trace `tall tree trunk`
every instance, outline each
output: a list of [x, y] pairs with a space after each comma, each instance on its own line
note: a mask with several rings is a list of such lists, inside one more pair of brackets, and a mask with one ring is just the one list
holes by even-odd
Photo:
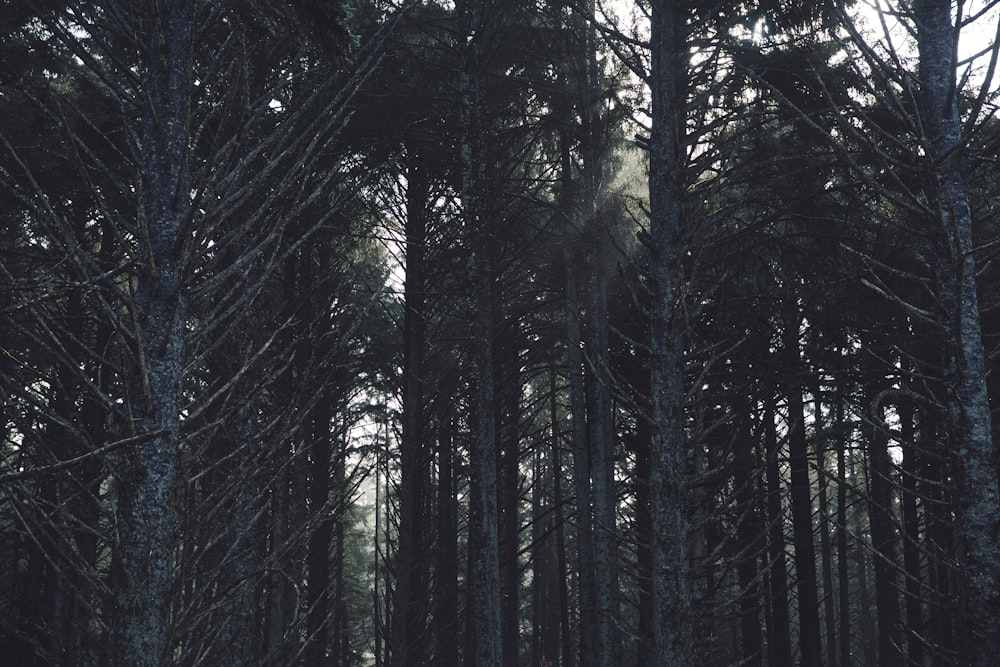
[[822, 648], [819, 617], [812, 504], [812, 487], [810, 479], [808, 441], [805, 429], [803, 391], [800, 378], [801, 369], [800, 333], [801, 315], [795, 302], [786, 303], [783, 339], [785, 362], [785, 389], [788, 417], [789, 464], [791, 488], [790, 496], [798, 604], [800, 663], [801, 667], [819, 667], [822, 663]]
[[332, 397], [326, 395], [317, 405], [311, 418], [310, 473], [308, 492], [311, 519], [316, 522], [316, 527], [309, 537], [308, 546], [306, 591], [308, 612], [306, 623], [307, 648], [304, 653], [306, 664], [320, 664], [326, 659], [331, 637], [331, 555], [335, 519], [330, 516], [330, 507], [333, 472], [331, 468], [333, 449], [331, 426], [333, 411]]
[[839, 439], [837, 453], [837, 521], [838, 591], [839, 646], [840, 664], [847, 666], [851, 664], [851, 628], [849, 563], [850, 559], [848, 535], [847, 499], [848, 475], [846, 456], [847, 440], [846, 424], [844, 416], [844, 398], [838, 386], [835, 409], [836, 429]]
[[342, 419], [342, 429], [338, 437], [340, 448], [333, 462], [332, 481], [336, 514], [334, 521], [333, 585], [334, 595], [332, 603], [332, 636], [330, 653], [334, 664], [346, 665], [350, 664], [352, 653], [350, 627], [350, 612], [348, 606], [348, 594], [346, 548], [347, 505], [348, 501], [347, 472], [347, 446], [349, 434], [349, 426], [346, 416]]
[[[519, 481], [520, 407], [521, 383], [518, 351], [508, 349], [517, 334], [505, 326], [502, 344], [496, 343], [499, 351], [494, 360], [494, 378], [498, 381], [495, 415], [499, 446], [498, 451], [499, 554], [500, 561], [501, 615], [504, 661], [510, 667], [517, 667], [519, 656], [519, 597], [520, 587], [519, 546]], [[500, 316], [499, 321], [506, 319]]]
[[765, 468], [768, 529], [769, 533], [768, 562], [769, 597], [771, 614], [771, 623], [768, 634], [768, 665], [792, 664], [790, 613], [788, 599], [789, 592], [786, 557], [785, 516], [782, 505], [782, 478], [779, 459], [780, 451], [777, 434], [775, 399], [770, 390], [765, 399], [763, 422], [763, 443], [766, 459]]
[[754, 471], [759, 468], [755, 459], [754, 436], [750, 417], [752, 403], [748, 401], [740, 406], [742, 416], [737, 417], [741, 436], [736, 445], [736, 460], [733, 467], [733, 480], [738, 514], [737, 537], [740, 555], [736, 567], [740, 593], [739, 605], [742, 646], [742, 664], [751, 667], [758, 667], [763, 664], [763, 639], [760, 620], [760, 591], [758, 583], [760, 542], [762, 530], [757, 503], [758, 495], [754, 482]]
[[560, 206], [567, 240], [563, 244], [565, 279], [564, 313], [566, 330], [566, 348], [570, 401], [571, 437], [573, 456], [573, 484], [575, 495], [576, 550], [579, 582], [580, 644], [580, 664], [584, 667], [592, 667], [597, 654], [596, 641], [597, 627], [596, 576], [594, 565], [594, 534], [591, 485], [591, 455], [587, 436], [585, 388], [579, 294], [576, 271], [578, 262], [573, 251], [576, 236], [572, 227], [574, 202], [573, 197], [572, 168], [569, 138], [565, 133], [560, 138], [562, 188]]
[[[562, 488], [563, 469], [562, 458], [562, 445], [558, 420], [557, 401], [555, 393], [555, 370], [553, 370], [551, 381], [553, 421], [552, 466], [553, 508], [555, 512], [553, 519], [555, 527], [558, 592], [558, 636], [561, 641], [558, 647], [552, 646], [552, 662], [567, 667], [573, 667], [573, 646], [570, 619], [569, 571], [566, 544], [565, 527], [566, 522], [563, 517], [564, 498]], [[561, 652], [561, 661], [556, 660]]]
[[893, 509], [895, 502], [893, 495], [891, 472], [892, 465], [887, 448], [889, 441], [882, 407], [877, 402], [877, 386], [870, 388], [867, 398], [871, 409], [865, 420], [867, 435], [870, 487], [869, 507], [872, 544], [874, 555], [874, 569], [878, 633], [879, 667], [891, 667], [902, 664], [902, 656], [898, 649], [900, 642], [899, 624], [900, 620], [897, 573], [898, 567], [897, 537], [894, 526]]
[[456, 495], [454, 468], [454, 418], [450, 405], [440, 417], [438, 448], [437, 532], [434, 597], [437, 602], [434, 613], [435, 653], [435, 664], [441, 667], [458, 667], [458, 607], [459, 597], [457, 575], [459, 566], [458, 543], [458, 511]]
[[113, 665], [137, 667], [160, 665], [168, 660], [171, 631], [170, 609], [174, 576], [172, 568], [177, 528], [170, 502], [177, 482], [181, 419], [182, 377], [185, 349], [186, 302], [182, 281], [184, 227], [190, 205], [188, 180], [189, 116], [191, 85], [192, 6], [187, 0], [168, 1], [145, 2], [135, 31], [139, 36], [142, 77], [145, 87], [140, 120], [139, 164], [141, 204], [139, 212], [134, 302], [131, 309], [135, 328], [137, 365], [131, 381], [131, 415], [135, 435], [143, 439], [126, 451], [126, 462], [118, 477], [118, 571], [110, 657]]
[[602, 214], [598, 201], [603, 178], [603, 144], [596, 29], [590, 19], [595, 13], [595, 0], [585, 0], [585, 14], [578, 21], [582, 35], [580, 56], [584, 72], [579, 88], [583, 138], [581, 145], [583, 189], [581, 211], [588, 270], [586, 274], [586, 324], [584, 331], [587, 376], [586, 391], [588, 438], [591, 455], [591, 476], [594, 525], [594, 556], [597, 625], [595, 667], [614, 667], [620, 660], [618, 555], [616, 521], [617, 494], [614, 482], [614, 438], [610, 385], [608, 322], [608, 271], [610, 266], [609, 249], [612, 245], [606, 219]]
[[923, 597], [925, 593], [921, 571], [921, 542], [918, 497], [918, 480], [921, 476], [914, 421], [914, 408], [912, 402], [904, 399], [898, 409], [899, 414], [902, 454], [901, 471], [902, 475], [901, 492], [901, 502], [903, 529], [903, 559], [905, 576], [907, 651], [906, 656], [909, 664], [924, 665], [924, 650]]
[[427, 647], [425, 618], [428, 584], [425, 536], [427, 528], [423, 511], [427, 481], [427, 457], [425, 441], [425, 397], [426, 311], [425, 257], [427, 242], [427, 203], [429, 195], [429, 183], [418, 156], [410, 156], [407, 173], [405, 237], [406, 245], [406, 271], [403, 324], [403, 345], [402, 432], [400, 442], [399, 530], [393, 610], [392, 647], [393, 665], [400, 667], [423, 664]]
[[926, 533], [925, 540], [928, 553], [928, 587], [932, 592], [928, 609], [927, 625], [930, 629], [930, 645], [937, 647], [935, 652], [955, 662], [958, 644], [955, 627], [955, 611], [957, 588], [950, 556], [955, 552], [956, 532], [953, 514], [950, 508], [953, 490], [949, 488], [948, 482], [953, 476], [951, 458], [939, 447], [944, 427], [937, 414], [925, 409], [921, 414], [920, 442], [924, 460], [922, 474], [927, 480], [925, 494], [929, 500], [925, 508]]
[[[635, 440], [635, 497], [636, 515], [635, 519], [636, 543], [636, 562], [638, 585], [638, 624], [637, 631], [638, 649], [637, 662], [640, 667], [654, 667], [652, 647], [653, 638], [652, 617], [652, 549], [655, 539], [650, 503], [651, 437], [650, 421], [644, 417], [640, 417]], [[645, 392], [648, 396], [648, 382], [645, 382]]]
[[468, 262], [472, 323], [469, 353], [469, 380], [471, 392], [470, 484], [471, 488], [469, 546], [471, 563], [472, 615], [475, 631], [475, 654], [477, 667], [493, 667], [503, 664], [498, 536], [497, 479], [497, 442], [494, 417], [495, 385], [493, 370], [495, 281], [492, 242], [486, 197], [486, 168], [484, 78], [485, 29], [483, 0], [466, 0], [462, 3], [467, 40], [462, 78], [462, 199], [469, 254]]
[[913, 9], [917, 30], [920, 90], [918, 105], [925, 137], [921, 137], [929, 171], [928, 195], [935, 212], [933, 221], [938, 315], [944, 335], [943, 361], [945, 388], [943, 399], [948, 421], [948, 434], [958, 462], [955, 504], [959, 540], [962, 547], [960, 567], [961, 640], [959, 644], [964, 664], [992, 665], [1000, 654], [1000, 497], [994, 455], [990, 406], [987, 394], [985, 361], [977, 292], [976, 266], [973, 254], [972, 217], [964, 171], [956, 76], [957, 33], [952, 25], [952, 0], [917, 0]]
[[684, 500], [688, 489], [682, 416], [684, 397], [683, 368], [683, 318], [679, 316], [682, 294], [680, 262], [682, 253], [681, 229], [684, 188], [686, 82], [687, 72], [684, 3], [667, 0], [654, 0], [651, 4], [651, 73], [652, 105], [649, 178], [651, 250], [651, 383], [653, 442], [649, 493], [655, 540], [652, 546], [651, 590], [652, 594], [653, 662], [663, 667], [676, 667], [694, 665], [692, 621], [691, 576], [688, 545], [689, 524]]
[[822, 599], [824, 614], [824, 625], [826, 633], [827, 665], [838, 665], [836, 633], [835, 599], [833, 585], [832, 560], [833, 556], [830, 535], [830, 527], [827, 462], [827, 438], [824, 428], [821, 397], [822, 389], [818, 384], [813, 388], [814, 406], [814, 443], [817, 468], [820, 544], [821, 576], [823, 591]]

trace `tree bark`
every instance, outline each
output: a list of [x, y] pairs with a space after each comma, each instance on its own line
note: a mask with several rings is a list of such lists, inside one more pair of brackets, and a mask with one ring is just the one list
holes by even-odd
[[111, 659], [113, 666], [152, 667], [168, 661], [172, 589], [175, 579], [172, 564], [177, 535], [171, 500], [177, 483], [186, 315], [182, 273], [183, 229], [189, 210], [188, 184], [189, 116], [191, 85], [192, 6], [187, 0], [160, 1], [144, 3], [135, 30], [140, 36], [140, 55], [145, 94], [141, 108], [138, 166], [140, 199], [134, 301], [131, 307], [137, 344], [136, 363], [131, 383], [131, 408], [135, 435], [145, 439], [126, 452], [127, 459], [118, 479], [118, 533], [120, 538], [115, 599], [116, 614], [111, 631]]
[[434, 613], [435, 655], [435, 664], [444, 667], [458, 667], [458, 607], [459, 597], [457, 575], [459, 566], [458, 543], [458, 511], [456, 495], [454, 468], [453, 414], [450, 407], [440, 416], [438, 464], [437, 533], [434, 598], [437, 602]]
[[874, 553], [874, 567], [878, 636], [879, 666], [889, 667], [902, 664], [902, 656], [899, 651], [900, 641], [899, 625], [900, 619], [897, 572], [898, 568], [898, 556], [897, 539], [892, 511], [895, 501], [893, 495], [891, 472], [892, 463], [887, 449], [889, 441], [882, 407], [876, 403], [877, 388], [873, 388], [867, 397], [870, 407], [866, 422], [870, 484], [869, 508], [872, 545]]
[[962, 551], [960, 566], [961, 638], [959, 644], [963, 663], [973, 665], [993, 664], [1000, 652], [1000, 497], [994, 455], [990, 406], [987, 394], [986, 373], [977, 290], [976, 265], [973, 254], [972, 217], [964, 171], [955, 59], [957, 34], [952, 23], [952, 0], [917, 0], [913, 8], [917, 31], [920, 90], [918, 104], [923, 130], [923, 147], [929, 172], [928, 194], [933, 211], [933, 220], [938, 316], [944, 335], [943, 359], [945, 390], [943, 401], [946, 409], [950, 441], [957, 456], [956, 520]]
[[914, 420], [914, 405], [906, 399], [898, 408], [900, 421], [901, 443], [903, 455], [901, 466], [902, 481], [901, 486], [901, 502], [903, 529], [903, 561], [906, 580], [905, 590], [906, 600], [906, 656], [909, 664], [924, 665], [925, 633], [923, 619], [923, 598], [925, 591], [921, 569], [921, 546], [919, 500], [920, 459], [916, 438]]
[[742, 647], [742, 664], [751, 667], [758, 667], [763, 664], [763, 639], [760, 620], [759, 555], [763, 527], [759, 520], [758, 497], [754, 472], [759, 468], [755, 459], [754, 435], [750, 416], [752, 405], [749, 400], [739, 406], [743, 415], [738, 416], [740, 433], [733, 470], [733, 481], [738, 512], [737, 537], [740, 555], [736, 566], [740, 592], [739, 606]]
[[768, 665], [781, 665], [792, 664], [790, 613], [788, 602], [788, 580], [786, 554], [785, 517], [782, 505], [782, 477], [780, 469], [775, 404], [773, 393], [766, 396], [763, 420], [763, 443], [766, 459], [765, 470], [767, 506], [767, 518], [769, 530], [768, 562], [769, 598], [771, 613], [771, 622], [768, 634]]
[[813, 387], [814, 409], [814, 445], [817, 469], [819, 517], [822, 598], [824, 614], [824, 626], [826, 634], [827, 664], [832, 665], [838, 664], [836, 633], [836, 620], [832, 565], [833, 556], [830, 535], [830, 526], [827, 463], [827, 437], [824, 431], [824, 423], [822, 410], [821, 387], [817, 385]]
[[469, 542], [474, 629], [474, 653], [477, 667], [495, 667], [503, 664], [498, 536], [497, 481], [497, 442], [494, 417], [495, 385], [493, 370], [494, 324], [493, 320], [495, 272], [485, 190], [486, 166], [484, 91], [484, 0], [467, 0], [461, 3], [467, 28], [463, 32], [467, 40], [462, 78], [462, 199], [466, 237], [469, 251], [468, 274], [472, 325], [469, 352], [469, 380], [471, 392], [470, 484], [471, 488]]
[[783, 336], [785, 363], [785, 393], [787, 404], [789, 459], [791, 490], [790, 496], [798, 605], [800, 661], [801, 667], [819, 667], [822, 663], [822, 646], [819, 617], [812, 504], [812, 487], [810, 482], [808, 440], [805, 430], [803, 390], [800, 379], [801, 367], [800, 334], [801, 314], [795, 302], [785, 304], [786, 311]]
[[848, 538], [847, 498], [848, 474], [846, 458], [847, 439], [844, 415], [844, 398], [838, 386], [835, 409], [837, 432], [843, 440], [838, 443], [837, 456], [837, 518], [838, 596], [839, 642], [840, 664], [848, 666], [851, 660], [851, 627], [849, 562], [850, 558]]
[[392, 647], [393, 664], [398, 667], [423, 664], [426, 646], [426, 601], [428, 597], [428, 562], [426, 558], [424, 503], [428, 476], [425, 437], [425, 400], [424, 396], [426, 341], [425, 257], [427, 244], [427, 202], [429, 195], [429, 183], [418, 156], [409, 156], [407, 172], [405, 238], [406, 244], [406, 271], [403, 324], [402, 430], [400, 444], [399, 531], [393, 610]]
[[679, 667], [694, 664], [688, 518], [684, 501], [689, 487], [685, 467], [685, 447], [682, 416], [684, 398], [681, 299], [682, 214], [684, 197], [686, 78], [687, 74], [684, 4], [668, 0], [656, 0], [651, 3], [651, 72], [652, 105], [649, 179], [651, 251], [651, 335], [652, 461], [650, 479], [650, 499], [654, 538], [651, 573], [653, 662], [663, 667]]

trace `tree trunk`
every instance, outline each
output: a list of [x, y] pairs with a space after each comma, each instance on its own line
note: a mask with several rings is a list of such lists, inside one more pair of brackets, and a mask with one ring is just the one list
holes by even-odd
[[900, 620], [897, 573], [898, 565], [897, 540], [892, 512], [894, 503], [891, 474], [892, 463], [887, 449], [889, 441], [882, 407], [876, 403], [877, 386], [869, 390], [867, 398], [871, 409], [865, 420], [867, 435], [870, 487], [869, 507], [872, 544], [874, 555], [874, 569], [878, 633], [879, 667], [892, 667], [902, 664], [902, 656], [897, 648], [900, 644], [899, 624]]
[[482, 0], [466, 0], [463, 4], [467, 41], [462, 79], [462, 199], [469, 254], [468, 266], [472, 325], [469, 352], [469, 380], [471, 392], [470, 483], [471, 488], [469, 542], [476, 667], [495, 667], [503, 664], [498, 536], [497, 479], [497, 442], [494, 417], [495, 385], [493, 370], [494, 325], [493, 318], [495, 273], [486, 198], [486, 164], [484, 103], [484, 26]]
[[838, 665], [836, 633], [835, 599], [833, 585], [832, 560], [833, 556], [830, 535], [830, 526], [827, 463], [827, 439], [824, 429], [821, 394], [821, 389], [818, 385], [813, 388], [814, 406], [814, 443], [817, 468], [820, 544], [821, 575], [823, 590], [824, 625], [826, 634], [825, 643], [827, 650], [827, 665]]
[[838, 575], [838, 603], [840, 664], [846, 666], [851, 665], [851, 627], [849, 563], [850, 559], [847, 520], [847, 504], [848, 472], [846, 458], [847, 438], [846, 425], [844, 417], [844, 399], [838, 387], [835, 419], [840, 440], [837, 451], [837, 535]]
[[651, 251], [651, 383], [653, 443], [649, 493], [655, 540], [652, 546], [651, 590], [652, 594], [653, 663], [665, 667], [678, 667], [694, 665], [688, 514], [684, 502], [688, 491], [683, 424], [684, 395], [682, 338], [684, 321], [679, 315], [682, 297], [681, 272], [682, 241], [681, 226], [684, 190], [686, 79], [687, 74], [684, 3], [665, 0], [651, 2], [651, 73], [652, 105], [649, 178]]
[[791, 489], [790, 494], [796, 579], [798, 602], [800, 662], [801, 667], [819, 667], [822, 663], [822, 647], [819, 618], [819, 604], [817, 586], [812, 504], [812, 487], [810, 482], [808, 440], [805, 432], [803, 391], [799, 378], [801, 372], [800, 333], [801, 316], [796, 303], [786, 303], [785, 329], [783, 335], [785, 362], [785, 389], [788, 417], [789, 462]]
[[563, 244], [565, 278], [564, 312], [566, 331], [566, 348], [570, 401], [571, 434], [573, 457], [573, 484], [575, 495], [576, 550], [579, 582], [580, 646], [580, 666], [592, 667], [597, 655], [596, 638], [597, 630], [596, 573], [594, 567], [594, 534], [591, 486], [591, 456], [587, 436], [584, 362], [581, 350], [582, 341], [579, 294], [576, 271], [577, 263], [573, 249], [576, 240], [572, 227], [574, 202], [572, 196], [572, 169], [569, 138], [564, 134], [560, 137], [561, 153], [561, 173], [562, 189], [560, 205], [567, 240]]
[[424, 498], [427, 481], [427, 458], [425, 442], [425, 401], [423, 389], [426, 382], [425, 372], [426, 334], [425, 257], [427, 241], [427, 202], [429, 195], [429, 183], [417, 156], [410, 156], [407, 172], [405, 239], [406, 243], [406, 270], [403, 324], [403, 351], [402, 428], [400, 447], [399, 529], [393, 609], [392, 646], [393, 666], [421, 665], [425, 661], [428, 584], [425, 536]]
[[192, 25], [191, 6], [187, 0], [148, 2], [136, 31], [140, 36], [140, 57], [145, 96], [142, 105], [138, 163], [141, 208], [139, 212], [134, 302], [131, 307], [137, 344], [136, 365], [131, 382], [131, 409], [134, 434], [143, 440], [126, 451], [126, 461], [118, 476], [118, 544], [115, 601], [116, 614], [111, 631], [111, 664], [136, 667], [159, 665], [169, 660], [172, 590], [175, 578], [172, 566], [177, 534], [171, 500], [177, 483], [186, 317], [182, 272], [182, 237], [189, 207], [188, 187], [189, 111], [191, 88], [190, 58]]
[[921, 571], [921, 542], [918, 498], [921, 461], [918, 452], [914, 423], [914, 408], [911, 402], [904, 399], [898, 409], [900, 421], [901, 443], [903, 457], [901, 465], [902, 481], [901, 485], [903, 533], [903, 559], [905, 576], [907, 651], [906, 656], [909, 664], [924, 665], [924, 652], [925, 633], [923, 621], [923, 597], [925, 593]]
[[952, 26], [952, 0], [918, 0], [914, 4], [919, 60], [920, 94], [918, 104], [924, 133], [923, 141], [929, 172], [928, 197], [935, 210], [933, 222], [938, 316], [944, 335], [943, 361], [945, 388], [943, 400], [947, 415], [950, 442], [957, 456], [956, 523], [962, 550], [959, 572], [961, 580], [961, 635], [959, 644], [964, 665], [992, 665], [1000, 653], [1000, 503], [994, 453], [990, 407], [987, 394], [985, 361], [977, 292], [976, 266], [973, 254], [972, 220], [963, 163], [955, 63], [957, 33]]
[[[519, 655], [519, 599], [520, 587], [519, 546], [519, 490], [520, 398], [521, 394], [520, 361], [518, 351], [509, 349], [517, 333], [505, 326], [501, 343], [496, 344], [498, 352], [494, 359], [494, 377], [497, 382], [497, 400], [495, 404], [495, 415], [499, 446], [498, 455], [499, 551], [501, 598], [501, 616], [504, 660], [507, 667], [517, 667]], [[500, 315], [499, 321], [506, 320]]]
[[768, 634], [768, 665], [792, 665], [790, 613], [788, 602], [788, 581], [786, 555], [785, 516], [782, 505], [782, 478], [779, 459], [780, 451], [777, 434], [775, 399], [772, 393], [766, 395], [763, 422], [763, 443], [766, 459], [766, 476], [767, 518], [769, 529], [768, 561], [769, 596], [771, 615], [771, 623]]
[[438, 461], [437, 536], [434, 597], [437, 602], [434, 613], [435, 653], [435, 664], [441, 667], [458, 667], [458, 607], [459, 597], [457, 575], [459, 566], [458, 543], [458, 514], [454, 470], [453, 414], [450, 407], [440, 416]]
[[763, 664], [763, 641], [760, 618], [760, 590], [758, 585], [760, 541], [763, 532], [758, 509], [758, 496], [754, 473], [758, 468], [754, 455], [755, 451], [751, 415], [752, 404], [748, 401], [738, 406], [742, 413], [737, 418], [741, 435], [736, 445], [736, 460], [733, 467], [733, 480], [738, 515], [737, 534], [740, 555], [736, 567], [740, 593], [739, 605], [742, 646], [742, 665], [757, 667]]

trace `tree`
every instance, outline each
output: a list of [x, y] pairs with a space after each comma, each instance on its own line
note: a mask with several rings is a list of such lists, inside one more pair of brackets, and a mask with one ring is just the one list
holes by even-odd
[[917, 102], [924, 134], [918, 138], [926, 155], [926, 213], [930, 220], [937, 306], [935, 315], [943, 332], [942, 363], [946, 392], [943, 398], [951, 443], [958, 456], [957, 504], [959, 533], [964, 553], [961, 576], [963, 586], [961, 622], [965, 638], [960, 644], [963, 660], [970, 664], [988, 664], [1000, 649], [1000, 553], [997, 542], [1000, 531], [1000, 505], [989, 402], [987, 394], [985, 357], [983, 350], [972, 233], [972, 218], [963, 155], [963, 141], [955, 67], [955, 43], [958, 33], [953, 27], [951, 2], [928, 0], [914, 3], [913, 18], [917, 33], [920, 91]]
[[687, 67], [683, 51], [685, 18], [682, 3], [659, 0], [652, 2], [650, 17], [652, 123], [649, 144], [650, 161], [651, 311], [651, 380], [653, 439], [650, 484], [653, 535], [651, 585], [653, 651], [654, 663], [666, 666], [690, 665], [694, 662], [687, 513], [684, 501], [689, 482], [686, 478], [684, 437], [681, 410], [684, 403], [682, 332], [683, 321], [678, 311], [681, 298], [681, 229], [685, 179], [683, 167], [687, 148], [684, 139]]

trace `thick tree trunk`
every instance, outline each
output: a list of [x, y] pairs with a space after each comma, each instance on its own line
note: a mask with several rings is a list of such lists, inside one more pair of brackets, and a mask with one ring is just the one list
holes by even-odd
[[649, 493], [655, 540], [652, 546], [651, 590], [652, 596], [653, 663], [665, 667], [691, 666], [694, 662], [692, 622], [691, 575], [688, 539], [689, 527], [685, 500], [688, 488], [682, 416], [684, 397], [681, 301], [681, 228], [684, 193], [686, 78], [685, 16], [682, 3], [666, 0], [654, 0], [651, 4], [651, 69], [652, 107], [649, 174], [651, 250], [651, 383], [653, 442]]
[[462, 199], [466, 236], [469, 251], [468, 278], [470, 287], [471, 331], [469, 350], [469, 380], [471, 392], [470, 481], [470, 512], [469, 549], [471, 564], [472, 618], [474, 622], [476, 667], [495, 667], [503, 664], [498, 536], [497, 480], [497, 442], [494, 417], [495, 383], [493, 371], [495, 282], [492, 240], [486, 202], [486, 145], [484, 115], [484, 39], [483, 0], [466, 0], [461, 3], [466, 23], [467, 40], [462, 78]]
[[929, 163], [928, 196], [935, 210], [933, 221], [939, 319], [944, 335], [943, 361], [945, 388], [943, 399], [947, 415], [950, 442], [957, 457], [956, 522], [962, 549], [959, 572], [961, 580], [961, 640], [959, 644], [963, 662], [972, 665], [994, 664], [1000, 652], [1000, 499], [994, 453], [990, 407], [987, 394], [985, 359], [977, 294], [976, 264], [973, 255], [972, 217], [964, 171], [955, 64], [957, 34], [952, 25], [952, 0], [920, 0], [914, 3], [919, 59], [920, 96], [918, 103], [924, 133], [924, 149]]
[[138, 356], [131, 383], [131, 409], [135, 435], [145, 438], [128, 451], [118, 481], [118, 572], [110, 657], [113, 665], [140, 667], [157, 665], [168, 661], [176, 526], [171, 503], [177, 481], [186, 315], [182, 275], [182, 236], [189, 209], [188, 185], [189, 111], [191, 84], [190, 60], [192, 19], [189, 1], [147, 2], [136, 31], [140, 36], [140, 56], [145, 95], [142, 99], [139, 157], [141, 208], [139, 212], [134, 302], [132, 308]]

